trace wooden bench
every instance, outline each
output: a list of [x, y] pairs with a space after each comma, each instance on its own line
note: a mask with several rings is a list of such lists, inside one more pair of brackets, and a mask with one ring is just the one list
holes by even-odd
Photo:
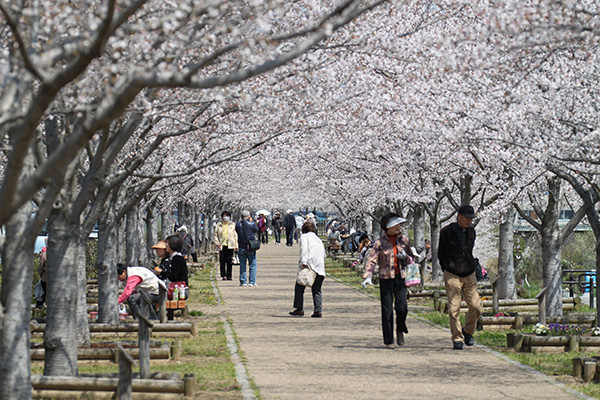
[[173, 320], [177, 310], [181, 310], [181, 316], [185, 319], [188, 315], [188, 309], [187, 304], [185, 300], [165, 300], [165, 304], [167, 315], [167, 320]]

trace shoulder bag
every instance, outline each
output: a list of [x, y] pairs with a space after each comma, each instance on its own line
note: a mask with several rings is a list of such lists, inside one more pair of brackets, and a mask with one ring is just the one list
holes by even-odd
[[307, 265], [303, 265], [302, 267], [303, 268], [298, 271], [297, 278], [297, 283], [300, 285], [307, 287], [312, 287], [317, 275], [316, 271], [315, 271]]
[[258, 240], [247, 240], [243, 224], [243, 220], [240, 224], [241, 230], [243, 235], [246, 242], [246, 250], [249, 251], [256, 251], [260, 249], [261, 242]]

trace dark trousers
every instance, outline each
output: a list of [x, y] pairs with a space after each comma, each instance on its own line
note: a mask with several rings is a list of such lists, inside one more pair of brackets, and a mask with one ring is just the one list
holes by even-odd
[[260, 239], [263, 244], [268, 244], [268, 231], [266, 230], [260, 232]]
[[220, 269], [221, 278], [225, 277], [230, 280], [232, 279], [232, 266], [234, 249], [230, 249], [226, 246], [222, 246], [222, 247], [219, 253]]
[[286, 227], [286, 245], [291, 246], [293, 246], [294, 234], [294, 233], [292, 229], [287, 229]]
[[276, 243], [280, 243], [281, 241], [281, 230], [277, 229], [275, 229], [274, 234], [275, 235], [275, 239]]
[[[128, 302], [132, 316], [137, 320], [137, 316], [141, 311], [141, 307], [142, 295], [138, 292], [134, 293], [129, 297]], [[151, 304], [148, 305], [149, 311], [149, 319], [158, 320], [158, 315], [155, 310], [155, 305], [159, 300], [159, 294], [149, 294], [148, 297], [150, 298]]]
[[396, 331], [401, 332], [408, 333], [406, 322], [408, 312], [407, 301], [407, 292], [404, 279], [397, 276], [393, 279], [380, 279], [380, 292], [381, 302], [382, 326], [384, 341], [385, 345], [394, 343], [394, 330], [393, 311], [396, 310]]
[[[322, 312], [322, 296], [321, 289], [325, 276], [317, 275], [313, 284], [311, 288], [312, 292], [314, 308], [314, 312]], [[306, 287], [296, 283], [294, 291], [294, 303], [293, 307], [296, 309], [303, 310], [304, 294]]]
[[40, 301], [36, 301], [36, 303], [38, 306], [42, 306], [45, 302], [46, 297], [47, 293], [47, 285], [46, 281], [40, 280], [42, 289], [43, 289], [44, 295], [43, 293], [42, 300]]

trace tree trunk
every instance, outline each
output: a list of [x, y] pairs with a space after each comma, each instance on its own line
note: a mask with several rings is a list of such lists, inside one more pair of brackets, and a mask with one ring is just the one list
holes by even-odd
[[31, 398], [30, 352], [30, 336], [29, 323], [31, 316], [31, 287], [33, 276], [33, 254], [35, 237], [36, 233], [29, 231], [27, 222], [31, 217], [32, 207], [28, 204], [12, 216], [6, 226], [6, 234], [8, 238], [2, 252], [2, 265], [1, 306], [3, 311], [0, 315], [0, 377], [0, 399], [26, 399]]
[[419, 257], [420, 263], [421, 276], [424, 276], [425, 268], [427, 264], [426, 255], [427, 252], [425, 248], [425, 214], [423, 205], [418, 204], [413, 207], [414, 213], [413, 227], [414, 235], [414, 240], [413, 245], [417, 251]]
[[438, 256], [439, 250], [439, 240], [440, 236], [441, 228], [438, 217], [436, 215], [432, 218], [430, 217], [431, 244], [432, 260], [432, 280], [435, 282], [443, 282], [443, 271], [442, 271]]
[[548, 183], [548, 203], [542, 219], [541, 236], [543, 271], [543, 285], [548, 288], [546, 294], [546, 312], [548, 317], [562, 317], [562, 273], [561, 266], [562, 244], [561, 235], [558, 225], [558, 221], [560, 214], [561, 183], [558, 177], [547, 179]]
[[77, 376], [78, 372], [77, 361], [77, 308], [79, 285], [78, 273], [79, 243], [80, 234], [78, 225], [69, 224], [63, 209], [54, 209], [51, 214], [48, 222], [49, 230], [49, 237], [47, 254], [48, 260], [48, 293], [46, 298], [48, 314], [44, 335], [45, 361], [44, 374], [56, 376]]
[[177, 205], [178, 215], [178, 222], [180, 227], [183, 225], [187, 225], [187, 222], [186, 205], [183, 201], [179, 201]]
[[171, 225], [171, 221], [169, 217], [169, 213], [167, 212], [161, 212], [161, 221], [160, 238], [164, 240], [169, 234]]
[[199, 207], [196, 206], [194, 209], [195, 210], [194, 215], [194, 237], [193, 235], [194, 243], [194, 250], [198, 253], [200, 252], [202, 245], [202, 216]]
[[126, 222], [126, 236], [125, 240], [126, 246], [126, 252], [125, 263], [129, 266], [133, 266], [138, 265], [139, 241], [139, 235], [138, 212], [135, 208], [127, 213]]
[[156, 209], [154, 204], [153, 204], [146, 207], [146, 215], [145, 219], [146, 225], [146, 250], [147, 259], [144, 265], [148, 266], [152, 266], [153, 262], [156, 257], [155, 251], [151, 248], [156, 242], [158, 237], [158, 233], [156, 215]]
[[505, 212], [505, 221], [499, 225], [499, 245], [498, 268], [499, 277], [498, 280], [498, 290], [499, 298], [504, 299], [517, 299], [516, 280], [514, 266], [514, 221], [516, 214], [516, 210], [512, 206]]
[[78, 241], [79, 247], [78, 252], [79, 256], [76, 260], [77, 264], [78, 278], [78, 285], [81, 290], [78, 290], [77, 311], [77, 335], [79, 346], [84, 347], [89, 347], [91, 340], [88, 320], [87, 301], [87, 285], [86, 262], [86, 253], [87, 235], [83, 235], [84, 239], [80, 236]]
[[135, 209], [138, 216], [137, 220], [138, 224], [138, 235], [136, 239], [138, 243], [137, 248], [137, 261], [136, 265], [143, 266], [149, 266], [150, 264], [151, 257], [149, 257], [150, 247], [153, 243], [149, 247], [148, 244], [149, 241], [148, 236], [149, 232], [147, 228], [146, 220], [143, 215], [145, 209], [141, 207], [140, 207], [139, 202]]
[[97, 264], [98, 288], [98, 321], [101, 323], [114, 324], [118, 324], [118, 280], [116, 266], [118, 262], [118, 243], [117, 238], [118, 224], [115, 220], [116, 217], [112, 211], [109, 211], [99, 219], [99, 225], [98, 251]]

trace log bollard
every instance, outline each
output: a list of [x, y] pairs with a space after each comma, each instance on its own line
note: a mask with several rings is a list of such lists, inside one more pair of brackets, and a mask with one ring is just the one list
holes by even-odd
[[544, 287], [536, 297], [537, 300], [538, 298], [539, 317], [539, 321], [542, 325], [546, 325], [546, 294], [548, 287]]
[[519, 316], [518, 315], [515, 319], [514, 326], [513, 324], [513, 329], [517, 330], [521, 330], [523, 329], [524, 321], [523, 317]]
[[524, 335], [522, 334], [516, 334], [515, 337], [514, 343], [514, 347], [515, 351], [520, 351], [523, 345], [524, 339]]
[[195, 374], [191, 373], [186, 373], [184, 376], [183, 384], [184, 390], [184, 396], [189, 397], [194, 396], [195, 394], [196, 382]]
[[577, 352], [579, 351], [579, 337], [577, 336], [569, 336], [568, 343], [568, 351], [572, 351]]
[[181, 358], [183, 352], [182, 341], [180, 340], [175, 340], [177, 341], [173, 341], [173, 343], [171, 347], [171, 355], [173, 359], [177, 359]]
[[581, 378], [583, 374], [583, 359], [578, 357], [579, 358], [575, 358], [572, 360], [573, 364], [573, 377], [577, 378]]
[[586, 361], [584, 362], [583, 371], [583, 378], [585, 382], [590, 382], [594, 379], [596, 372], [596, 362], [594, 361]]

